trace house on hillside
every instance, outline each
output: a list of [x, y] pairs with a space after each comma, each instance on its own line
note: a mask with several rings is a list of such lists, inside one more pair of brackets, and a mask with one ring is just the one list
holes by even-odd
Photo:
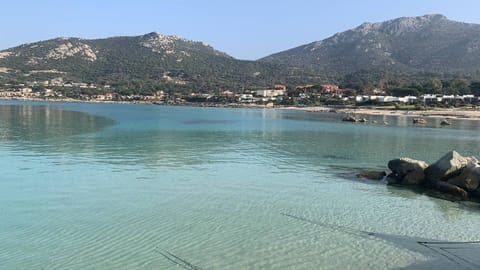
[[325, 84], [321, 85], [326, 93], [336, 94], [340, 94], [341, 92], [339, 86], [331, 84]]
[[274, 90], [281, 90], [286, 91], [287, 89], [287, 87], [285, 85], [281, 84], [275, 84], [274, 86]]

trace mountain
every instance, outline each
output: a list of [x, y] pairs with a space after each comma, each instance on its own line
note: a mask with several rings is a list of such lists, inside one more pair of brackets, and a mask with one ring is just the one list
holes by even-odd
[[201, 42], [197, 42], [174, 36], [163, 35], [155, 32], [140, 36], [128, 37], [117, 37], [102, 39], [90, 40], [75, 38], [60, 38], [23, 45], [0, 52], [0, 82], [10, 82], [41, 81], [54, 79], [66, 82], [79, 82], [111, 85], [118, 88], [126, 88], [151, 91], [156, 89], [169, 90], [187, 90], [206, 91], [210, 90], [234, 88], [238, 89], [264, 87], [287, 80], [302, 80], [304, 72], [292, 70], [282, 65], [252, 61], [244, 61], [238, 60]]
[[173, 36], [163, 35], [155, 32], [139, 36], [129, 36], [100, 39], [60, 38], [26, 44], [0, 52], [0, 84], [15, 84], [48, 81], [68, 83], [89, 83], [99, 85], [109, 85], [117, 90], [140, 92], [150, 92], [158, 90], [204, 92], [223, 89], [251, 89], [269, 87], [277, 83], [293, 85], [329, 82], [339, 83], [388, 81], [399, 78], [409, 81], [420, 79], [462, 77], [480, 80], [480, 25], [452, 21], [441, 15], [426, 15], [418, 17], [404, 17], [380, 23], [365, 23], [354, 29], [339, 33], [329, 38], [298, 47], [254, 61], [238, 60], [204, 43]]
[[457, 73], [468, 74], [480, 70], [480, 25], [463, 23], [449, 20], [444, 15], [427, 15], [418, 17], [404, 17], [380, 23], [365, 23], [354, 29], [336, 34], [332, 37], [271, 55], [261, 59], [258, 61], [272, 63], [279, 63], [292, 66], [314, 68], [321, 71], [326, 70], [342, 75], [363, 71], [389, 71], [403, 73], [417, 73], [421, 72], [440, 73]]

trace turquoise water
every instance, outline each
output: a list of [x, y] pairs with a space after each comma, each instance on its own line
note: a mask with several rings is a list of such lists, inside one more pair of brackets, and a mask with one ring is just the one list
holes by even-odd
[[383, 168], [389, 159], [408, 156], [432, 162], [451, 148], [465, 155], [480, 155], [479, 121], [452, 120], [452, 126], [440, 128], [439, 120], [430, 120], [426, 127], [413, 127], [408, 117], [369, 117], [379, 122], [388, 121], [389, 125], [341, 123], [341, 115], [277, 110], [171, 107], [147, 105], [63, 103], [27, 103], [2, 101], [0, 112], [0, 269], [334, 269], [395, 269], [428, 260], [424, 255], [404, 248], [393, 242], [367, 235], [363, 232], [447, 241], [480, 241], [480, 212], [478, 207], [431, 198], [411, 191], [355, 179], [356, 168]]

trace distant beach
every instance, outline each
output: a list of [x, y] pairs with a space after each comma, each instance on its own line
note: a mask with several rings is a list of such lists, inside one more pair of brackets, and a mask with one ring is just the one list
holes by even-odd
[[480, 120], [480, 110], [467, 109], [463, 108], [459, 108], [447, 109], [437, 108], [430, 110], [396, 110], [392, 108], [364, 108], [360, 107], [344, 108], [338, 108], [323, 106], [313, 106], [309, 107], [285, 107], [282, 109], [301, 110], [311, 112], [326, 112], [341, 113], [353, 115], [357, 114], [366, 115], [379, 115], [400, 116], [423, 117], [452, 118], [465, 119]]
[[349, 115], [374, 115], [397, 116], [426, 117], [467, 119], [476, 120], [480, 120], [480, 110], [469, 108], [436, 108], [425, 110], [396, 110], [393, 106], [385, 107], [349, 107], [327, 106], [306, 106], [302, 107], [296, 106], [285, 106], [269, 104], [265, 105], [246, 103], [223, 103], [203, 102], [165, 103], [157, 103], [149, 101], [109, 101], [87, 100], [83, 100], [67, 98], [57, 99], [27, 98], [8, 98], [2, 97], [0, 100], [27, 101], [42, 102], [71, 102], [94, 103], [100, 103], [139, 104], [150, 104], [172, 106], [203, 107], [247, 108], [293, 110], [298, 110], [310, 112], [337, 113], [341, 113]]

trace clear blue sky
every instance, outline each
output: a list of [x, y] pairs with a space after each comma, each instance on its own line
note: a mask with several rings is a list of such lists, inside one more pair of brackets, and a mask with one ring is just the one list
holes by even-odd
[[78, 0], [7, 0], [2, 3], [0, 11], [1, 32], [0, 37], [0, 50], [26, 43], [62, 36], [89, 38], [101, 38], [122, 35], [139, 35], [154, 31], [204, 42], [239, 59], [256, 59], [280, 51], [329, 37], [334, 34], [357, 26], [364, 22], [377, 22], [404, 16], [413, 16], [436, 13], [443, 14], [453, 20], [480, 24], [480, 1], [476, 0], [318, 0], [210, 0], [172, 0], [168, 1], [160, 0]]

